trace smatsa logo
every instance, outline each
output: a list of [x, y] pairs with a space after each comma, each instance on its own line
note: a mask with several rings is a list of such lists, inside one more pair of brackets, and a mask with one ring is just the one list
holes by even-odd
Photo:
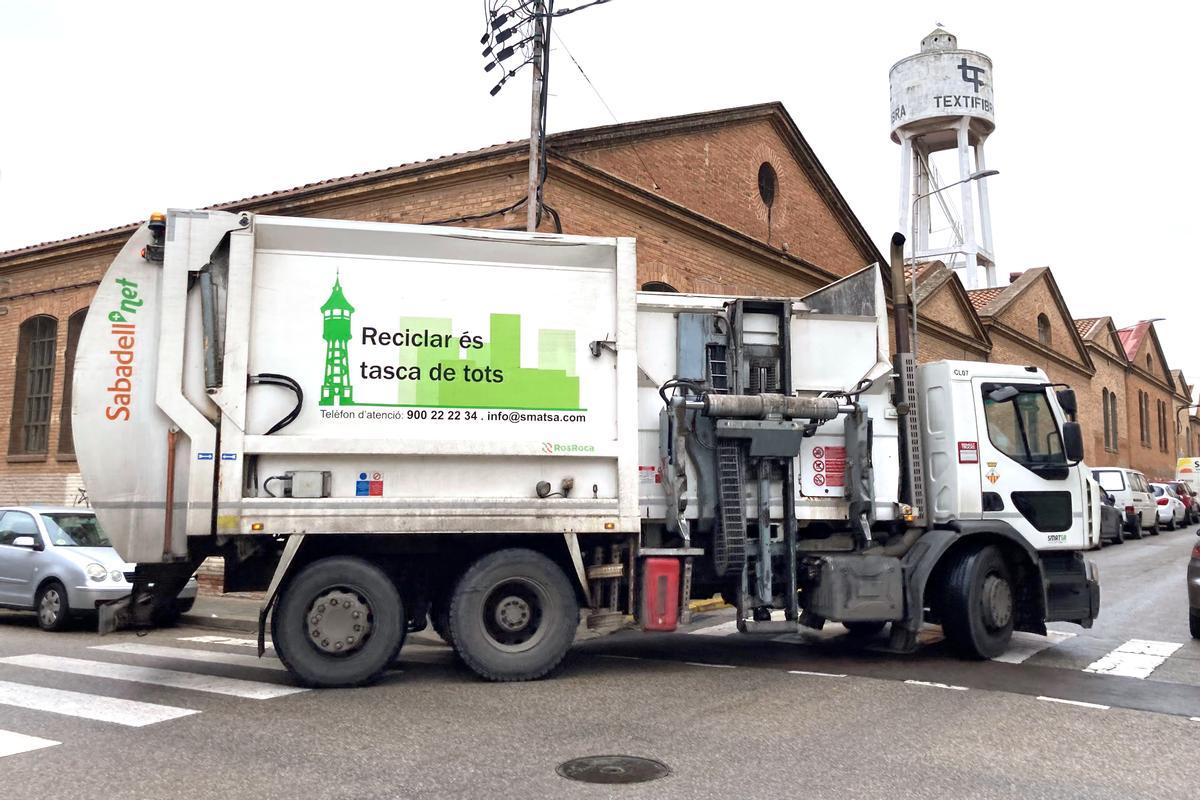
[[114, 347], [108, 352], [114, 358], [114, 378], [112, 384], [106, 387], [110, 401], [105, 410], [106, 419], [113, 421], [129, 421], [131, 417], [133, 381], [135, 373], [135, 351], [137, 328], [132, 320], [145, 301], [139, 295], [137, 283], [124, 278], [117, 278], [116, 282], [121, 288], [121, 302], [118, 310], [110, 311], [107, 317], [111, 325], [110, 331]]

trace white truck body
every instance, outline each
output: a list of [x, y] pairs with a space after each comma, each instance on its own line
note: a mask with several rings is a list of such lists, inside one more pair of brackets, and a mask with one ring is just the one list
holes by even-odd
[[1057, 391], [1037, 368], [963, 362], [916, 365], [913, 353], [900, 353], [893, 373], [883, 275], [876, 264], [799, 299], [638, 293], [634, 240], [487, 231], [197, 211], [173, 211], [136, 232], [101, 282], [81, 335], [75, 365], [72, 409], [78, 460], [95, 510], [119, 553], [139, 565], [130, 597], [101, 613], [101, 627], [147, 618], [206, 555], [224, 555], [228, 588], [266, 589], [277, 652], [302, 680], [317, 685], [353, 685], [376, 676], [427, 617], [480, 675], [501, 681], [546, 675], [569, 646], [581, 601], [595, 627], [619, 626], [630, 613], [649, 630], [670, 630], [683, 619], [693, 588], [730, 597], [741, 630], [770, 629], [770, 608], [784, 608], [787, 624], [891, 626], [893, 647], [911, 649], [924, 619], [942, 620], [959, 650], [975, 657], [999, 652], [1014, 629], [1043, 632], [1045, 620], [1091, 622], [1098, 610], [1098, 582], [1079, 552], [1098, 541], [1097, 495], [1086, 479], [1072, 393]]

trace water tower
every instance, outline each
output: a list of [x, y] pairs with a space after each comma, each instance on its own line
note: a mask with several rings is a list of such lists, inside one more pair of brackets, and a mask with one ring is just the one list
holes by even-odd
[[[913, 262], [938, 258], [954, 269], [964, 269], [967, 289], [996, 286], [996, 275], [986, 179], [966, 180], [974, 173], [985, 170], [984, 142], [995, 126], [991, 59], [978, 52], [959, 49], [956, 37], [939, 27], [922, 39], [921, 52], [897, 62], [890, 70], [891, 138], [902, 146], [901, 168], [900, 231], [909, 236]], [[931, 207], [936, 202], [948, 224], [947, 241], [930, 247]], [[953, 149], [957, 151], [956, 175], [939, 175], [931, 159], [932, 154]], [[937, 189], [963, 180], [960, 186], [937, 193]]]

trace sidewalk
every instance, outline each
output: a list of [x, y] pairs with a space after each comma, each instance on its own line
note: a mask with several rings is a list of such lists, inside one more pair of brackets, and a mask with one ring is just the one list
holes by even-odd
[[[211, 595], [202, 593], [198, 595], [191, 611], [181, 616], [179, 624], [230, 631], [257, 633], [258, 615], [263, 600], [256, 594], [239, 594]], [[690, 606], [693, 612], [710, 611], [725, 607], [725, 603], [718, 598], [692, 600]]]

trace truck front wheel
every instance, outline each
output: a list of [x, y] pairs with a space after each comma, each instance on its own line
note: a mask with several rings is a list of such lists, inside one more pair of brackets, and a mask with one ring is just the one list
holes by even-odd
[[573, 587], [558, 565], [541, 553], [527, 549], [506, 549], [489, 554], [476, 561], [457, 582], [452, 593], [448, 620], [450, 640], [464, 663], [484, 679], [495, 681], [524, 681], [544, 677], [559, 664], [573, 642], [579, 618], [579, 608]]
[[276, 652], [283, 664], [303, 683], [316, 687], [340, 687], [360, 685], [377, 678], [394, 660], [403, 642], [406, 624], [401, 598], [392, 580], [379, 568], [359, 558], [337, 556], [320, 559], [304, 567], [283, 590], [272, 619], [272, 636]]
[[941, 616], [946, 641], [960, 656], [977, 659], [989, 659], [1002, 654], [1008, 648], [1014, 627], [1014, 605], [1016, 594], [1009, 569], [999, 549], [990, 545], [959, 557], [946, 574]]

